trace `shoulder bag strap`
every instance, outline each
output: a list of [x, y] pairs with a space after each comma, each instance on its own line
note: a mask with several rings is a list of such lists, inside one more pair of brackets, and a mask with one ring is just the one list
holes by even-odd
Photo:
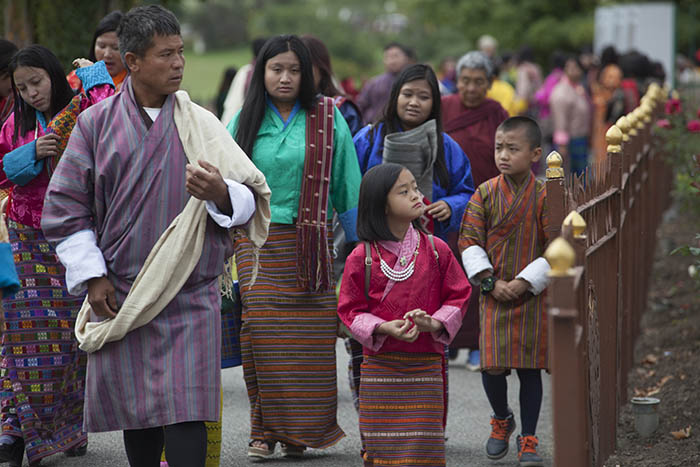
[[371, 248], [369, 242], [364, 242], [365, 252], [365, 298], [369, 301], [370, 278], [372, 261], [371, 254]]

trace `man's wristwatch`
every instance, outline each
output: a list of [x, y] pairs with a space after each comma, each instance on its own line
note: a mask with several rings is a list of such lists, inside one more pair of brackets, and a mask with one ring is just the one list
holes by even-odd
[[489, 276], [481, 280], [480, 285], [481, 294], [486, 295], [489, 293], [494, 290], [496, 280], [493, 276]]

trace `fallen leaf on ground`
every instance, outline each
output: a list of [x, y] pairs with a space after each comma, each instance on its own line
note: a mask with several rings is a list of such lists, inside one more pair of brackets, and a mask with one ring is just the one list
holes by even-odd
[[673, 379], [673, 375], [666, 375], [655, 385], [649, 387], [645, 389], [636, 388], [634, 389], [635, 397], [647, 397], [655, 395], [661, 392], [661, 390], [666, 383], [670, 380]]
[[686, 439], [690, 437], [691, 433], [691, 427], [690, 425], [685, 428], [678, 431], [672, 431], [671, 434], [676, 440]]

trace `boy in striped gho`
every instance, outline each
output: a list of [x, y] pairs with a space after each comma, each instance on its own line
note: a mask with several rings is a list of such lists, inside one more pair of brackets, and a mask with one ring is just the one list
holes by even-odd
[[541, 132], [536, 122], [528, 117], [513, 117], [504, 121], [497, 129], [495, 137], [495, 162], [501, 174], [481, 184], [472, 197], [464, 214], [459, 243], [464, 266], [470, 281], [481, 288], [480, 313], [480, 338], [482, 382], [494, 414], [491, 419], [492, 431], [486, 445], [487, 458], [500, 459], [507, 454], [510, 435], [515, 431], [516, 423], [507, 401], [507, 375], [516, 368], [520, 381], [520, 403], [522, 430], [517, 438], [519, 466], [542, 466], [542, 460], [536, 450], [538, 442], [535, 432], [542, 399], [541, 369], [548, 369], [547, 322], [542, 291], [546, 288], [549, 265], [542, 256], [547, 240], [546, 183], [536, 179], [530, 165], [541, 158]]

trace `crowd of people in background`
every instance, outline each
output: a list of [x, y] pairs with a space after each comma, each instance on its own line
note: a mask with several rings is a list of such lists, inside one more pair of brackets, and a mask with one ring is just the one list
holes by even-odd
[[[22, 48], [0, 39], [0, 286], [3, 310], [0, 374], [0, 461], [20, 466], [25, 453], [31, 466], [55, 453], [82, 457], [88, 449], [87, 432], [122, 430], [130, 466], [218, 466], [220, 445], [210, 442], [221, 429], [221, 367], [242, 365], [250, 408], [250, 441], [241, 455], [260, 461], [275, 455], [277, 443], [283, 456], [301, 458], [306, 450], [330, 447], [345, 435], [337, 421], [336, 338], [344, 337], [348, 351], [350, 386], [359, 415], [363, 465], [445, 465], [445, 429], [449, 391], [447, 359], [458, 359], [459, 349], [468, 349], [466, 367], [480, 374], [493, 415], [484, 455], [493, 460], [505, 457], [517, 423], [507, 400], [507, 376], [514, 370], [520, 379], [520, 431], [516, 444], [520, 466], [542, 466], [536, 430], [542, 397], [541, 370], [549, 368], [543, 298], [549, 266], [542, 255], [548, 240], [545, 186], [539, 178], [543, 155], [558, 150], [568, 172], [584, 178], [588, 167], [605, 158], [605, 133], [618, 118], [636, 107], [650, 82], [665, 82], [664, 67], [638, 52], [619, 53], [610, 45], [598, 57], [589, 50], [555, 53], [545, 73], [530, 46], [501, 53], [496, 37], [484, 36], [460, 57], [442, 57], [435, 68], [404, 44], [393, 42], [383, 47], [384, 72], [359, 85], [350, 77], [335, 77], [331, 54], [319, 36], [281, 35], [253, 40], [250, 63], [226, 70], [210, 114], [178, 91], [186, 66], [178, 19], [167, 9], [154, 5], [106, 15], [97, 26], [85, 58], [77, 58], [67, 76], [55, 54], [40, 44]], [[680, 58], [681, 81], [698, 81], [698, 67]], [[222, 339], [222, 314], [234, 315], [233, 340]], [[233, 359], [228, 344], [240, 346]]]

